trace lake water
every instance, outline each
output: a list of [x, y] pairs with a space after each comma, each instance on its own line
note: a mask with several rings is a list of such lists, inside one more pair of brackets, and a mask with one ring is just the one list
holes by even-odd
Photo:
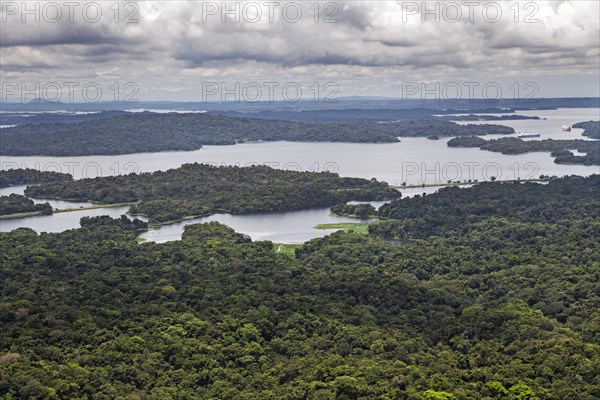
[[[423, 138], [402, 138], [400, 143], [384, 144], [263, 142], [230, 146], [206, 146], [198, 151], [151, 153], [111, 156], [59, 157], [2, 157], [1, 164], [2, 169], [24, 167], [73, 173], [76, 178], [114, 175], [135, 172], [150, 172], [178, 167], [184, 163], [210, 163], [216, 165], [239, 165], [266, 164], [277, 168], [307, 171], [333, 171], [345, 176], [379, 179], [399, 186], [403, 181], [409, 184], [434, 183], [444, 183], [449, 180], [488, 180], [492, 175], [500, 179], [509, 179], [537, 177], [541, 174], [562, 176], [571, 174], [586, 175], [600, 172], [598, 166], [556, 165], [549, 153], [534, 153], [512, 156], [482, 151], [478, 149], [447, 148], [448, 137], [434, 142]], [[512, 127], [517, 131], [542, 133], [542, 138], [583, 138], [580, 130], [562, 133], [561, 126], [599, 118], [600, 109], [559, 109], [561, 110], [519, 112], [528, 115], [538, 115], [547, 120], [523, 120], [498, 122]], [[499, 135], [490, 135], [486, 138], [495, 138]]]
[[331, 234], [334, 230], [324, 230], [314, 229], [316, 225], [328, 223], [365, 222], [369, 220], [335, 216], [330, 215], [329, 207], [316, 209], [279, 213], [244, 215], [216, 214], [208, 217], [185, 221], [163, 226], [158, 229], [143, 233], [140, 237], [151, 241], [162, 242], [180, 239], [185, 225], [197, 223], [203, 223], [216, 221], [229, 226], [238, 232], [249, 235], [254, 240], [269, 240], [279, 243], [293, 244], [302, 243], [314, 238], [321, 237]]
[[12, 219], [0, 220], [0, 232], [7, 232], [22, 227], [30, 228], [38, 232], [60, 232], [80, 227], [79, 221], [82, 217], [108, 215], [113, 218], [118, 218], [127, 212], [130, 207], [120, 207], [85, 210], [67, 212], [44, 216], [37, 216]]
[[583, 129], [574, 129], [570, 132], [562, 132], [562, 126], [570, 126], [578, 122], [582, 122], [592, 120], [600, 120], [600, 109], [560, 109], [558, 110], [540, 110], [518, 111], [516, 114], [527, 116], [538, 116], [543, 120], [525, 120], [503, 121], [482, 121], [468, 122], [462, 121], [457, 123], [463, 124], [468, 123], [480, 124], [489, 123], [500, 124], [513, 127], [516, 132], [535, 133], [540, 133], [542, 137], [527, 139], [531, 140], [558, 139], [581, 139], [592, 140], [582, 135]]
[[[219, 165], [240, 165], [265, 164], [278, 168], [307, 171], [334, 171], [342, 176], [374, 178], [399, 186], [404, 182], [410, 185], [447, 183], [447, 181], [488, 180], [493, 176], [501, 180], [536, 178], [542, 175], [588, 175], [600, 172], [599, 166], [556, 165], [549, 153], [533, 153], [521, 155], [505, 155], [473, 149], [447, 147], [448, 137], [433, 141], [422, 138], [402, 138], [400, 143], [384, 144], [263, 142], [231, 146], [207, 146], [197, 151], [180, 152], [149, 153], [115, 156], [57, 157], [1, 157], [1, 167], [5, 169], [17, 167], [59, 171], [72, 173], [76, 178], [115, 175], [133, 172], [150, 172], [178, 167], [182, 164], [195, 162]], [[284, 243], [294, 243], [329, 233], [312, 229], [315, 224], [333, 222], [345, 222], [337, 217], [330, 217], [328, 209], [284, 213], [266, 214], [247, 216], [215, 215], [194, 222], [218, 220], [256, 239], [267, 239]], [[523, 111], [518, 114], [537, 116], [548, 119], [493, 122], [513, 127], [517, 131], [542, 133], [541, 139], [557, 139], [580, 138], [582, 130], [575, 129], [571, 132], [562, 132], [561, 127], [583, 121], [599, 119], [600, 109], [561, 109], [546, 111]], [[77, 227], [79, 218], [84, 215], [120, 215], [127, 210], [111, 209], [82, 211], [4, 221], [0, 222], [0, 231], [8, 231], [20, 226], [27, 226], [38, 231], [54, 232]], [[147, 239], [163, 241], [179, 237], [187, 221], [144, 234]], [[79, 203], [48, 201], [56, 208], [76, 208], [89, 203]], [[434, 192], [437, 188], [418, 188], [401, 190], [406, 195]], [[1, 194], [22, 191], [24, 187], [3, 188]], [[498, 135], [490, 135], [485, 138], [502, 137]]]
[[[185, 225], [217, 221], [233, 228], [237, 231], [248, 235], [254, 240], [270, 240], [275, 242], [289, 244], [302, 243], [314, 238], [325, 236], [337, 230], [320, 230], [313, 228], [317, 225], [329, 223], [364, 222], [369, 220], [335, 216], [331, 215], [328, 207], [308, 210], [247, 215], [216, 214], [208, 217], [193, 219], [162, 226], [144, 233], [139, 236], [149, 241], [162, 242], [180, 239]], [[38, 216], [5, 220], [0, 220], [0, 232], [6, 232], [21, 227], [31, 228], [39, 232], [59, 232], [79, 227], [79, 219], [85, 216], [93, 216], [108, 215], [113, 218], [117, 218], [126, 213], [129, 207], [121, 207], [76, 211], [64, 213], [58, 213], [48, 216]], [[424, 193], [431, 194], [438, 190], [438, 187], [426, 187], [424, 188], [407, 188], [402, 190], [403, 197], [410, 197]], [[369, 202], [378, 209], [385, 201]]]
[[[93, 206], [93, 203], [85, 202], [80, 202], [68, 201], [49, 199], [37, 199], [33, 198], [34, 203], [48, 203], [55, 209], [75, 209], [77, 208]], [[0, 196], [6, 196], [11, 194], [15, 194], [24, 195], [24, 191], [27, 185], [17, 185], [13, 186], [0, 188]]]
[[[185, 225], [197, 223], [203, 223], [216, 221], [232, 227], [238, 232], [249, 235], [253, 240], [269, 240], [279, 243], [291, 244], [302, 243], [315, 238], [325, 236], [337, 230], [322, 230], [313, 228], [319, 224], [342, 223], [355, 223], [366, 222], [370, 220], [330, 215], [330, 208], [320, 208], [307, 210], [246, 215], [217, 214], [210, 216], [176, 223], [143, 233], [139, 236], [150, 241], [162, 242], [180, 239]], [[408, 188], [401, 191], [404, 197], [411, 197], [418, 195], [435, 193], [440, 187], [427, 187], [423, 188]], [[367, 202], [377, 208], [386, 203], [386, 201]], [[349, 202], [356, 204], [366, 202]]]

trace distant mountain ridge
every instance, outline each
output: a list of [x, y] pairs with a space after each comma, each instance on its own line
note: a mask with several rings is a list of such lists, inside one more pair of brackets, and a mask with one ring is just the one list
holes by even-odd
[[[442, 110], [446, 109], [467, 110], [492, 108], [503, 109], [525, 110], [567, 108], [593, 108], [600, 107], [600, 97], [556, 98], [543, 98], [526, 100], [504, 99], [493, 100], [477, 99], [426, 101], [379, 97], [368, 98], [362, 97], [342, 97], [333, 102], [300, 101], [295, 103], [282, 101], [266, 102], [186, 102], [160, 101], [75, 103], [60, 103], [60, 109], [86, 111], [122, 111], [139, 108], [154, 109], [182, 109], [216, 111], [235, 111], [244, 112], [269, 111], [273, 112], [282, 111], [302, 111], [348, 109], [404, 109], [421, 108]], [[2, 111], [55, 111], [57, 103], [43, 102], [15, 103], [1, 102]]]

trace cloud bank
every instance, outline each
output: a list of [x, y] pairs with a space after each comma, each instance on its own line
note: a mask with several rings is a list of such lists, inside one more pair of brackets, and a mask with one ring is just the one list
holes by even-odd
[[196, 95], [206, 81], [243, 82], [301, 82], [304, 86], [314, 82], [337, 82], [341, 94], [393, 95], [403, 81], [523, 81], [539, 79], [546, 86], [540, 88], [542, 95], [558, 96], [565, 91], [564, 79], [572, 80], [575, 90], [586, 89], [588, 94], [597, 95], [597, 76], [600, 72], [600, 2], [595, 1], [545, 1], [541, 2], [483, 1], [478, 2], [444, 1], [435, 2], [379, 1], [321, 2], [251, 2], [148, 1], [138, 2], [81, 2], [69, 9], [64, 2], [30, 2], [25, 10], [22, 2], [2, 2], [0, 37], [0, 72], [3, 81], [34, 82], [67, 81], [136, 82], [140, 89], [139, 97], [147, 99], [199, 100]]

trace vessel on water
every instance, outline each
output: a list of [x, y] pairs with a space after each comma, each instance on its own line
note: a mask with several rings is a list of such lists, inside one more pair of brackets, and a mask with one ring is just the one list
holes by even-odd
[[566, 132], [570, 132], [572, 131], [572, 127], [567, 125], [566, 125], [562, 127], [562, 131]]
[[520, 138], [536, 138], [541, 136], [541, 134], [539, 133], [526, 133], [520, 132], [517, 137]]

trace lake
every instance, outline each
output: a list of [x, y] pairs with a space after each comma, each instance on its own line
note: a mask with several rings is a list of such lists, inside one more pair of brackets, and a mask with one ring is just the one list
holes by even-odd
[[[487, 180], [492, 176], [501, 179], [529, 178], [543, 175], [588, 175], [600, 171], [598, 166], [556, 165], [549, 153], [534, 153], [510, 156], [473, 149], [447, 147], [448, 138], [432, 141], [425, 138], [402, 138], [400, 143], [384, 144], [263, 142], [230, 146], [206, 146], [196, 151], [151, 153], [113, 156], [59, 157], [2, 157], [1, 164], [2, 169], [24, 167], [72, 173], [76, 178], [114, 175], [135, 172], [150, 172], [175, 168], [185, 163], [210, 163], [214, 165], [239, 165], [266, 164], [276, 168], [309, 171], [332, 171], [344, 176], [380, 179], [393, 185], [408, 184], [425, 184], [444, 183], [449, 180]], [[519, 112], [528, 115], [538, 115], [547, 120], [522, 120], [497, 122], [513, 127], [517, 131], [542, 133], [542, 138], [583, 138], [580, 130], [562, 133], [561, 126], [598, 118], [599, 109], [558, 109], [560, 110]], [[486, 138], [495, 138], [499, 135], [490, 135]]]
[[79, 228], [79, 221], [82, 217], [108, 215], [113, 218], [117, 218], [126, 213], [129, 208], [128, 206], [120, 207], [96, 209], [56, 213], [52, 215], [44, 215], [29, 217], [12, 219], [0, 220], [0, 232], [7, 232], [22, 227], [30, 228], [38, 232], [61, 232], [66, 230]]
[[[471, 148], [447, 148], [448, 137], [433, 141], [423, 138], [402, 138], [400, 143], [384, 144], [269, 142], [244, 144], [232, 146], [206, 146], [198, 151], [153, 153], [113, 156], [59, 157], [2, 157], [1, 164], [3, 169], [19, 167], [69, 172], [77, 178], [113, 175], [134, 172], [150, 172], [178, 167], [182, 164], [195, 162], [219, 165], [240, 165], [265, 164], [278, 168], [308, 171], [320, 171], [327, 170], [351, 177], [374, 178], [399, 186], [404, 182], [410, 185], [439, 184], [449, 181], [488, 180], [493, 176], [503, 180], [536, 178], [543, 174], [561, 176], [574, 174], [585, 176], [600, 172], [599, 166], [556, 165], [549, 153], [533, 153], [521, 155], [504, 155]], [[204, 222], [218, 220], [255, 239], [266, 239], [284, 243], [295, 243], [330, 233], [312, 229], [313, 225], [332, 222], [346, 222], [338, 217], [330, 217], [328, 209], [282, 213], [236, 216], [221, 214], [193, 221]], [[563, 133], [561, 127], [583, 121], [599, 119], [600, 109], [560, 109], [545, 111], [523, 111], [518, 114], [537, 116], [548, 119], [492, 122], [513, 127], [517, 131], [542, 133], [541, 139], [583, 138], [579, 129]], [[120, 216], [127, 208], [99, 209], [0, 221], [0, 231], [9, 231], [21, 225], [40, 231], [56, 232], [77, 227], [79, 218], [85, 215], [103, 215]], [[178, 239], [186, 222], [162, 227], [143, 235], [146, 239], [161, 241]], [[54, 208], [78, 208], [90, 203], [80, 203], [49, 201]], [[438, 188], [418, 188], [400, 190], [406, 195], [434, 192]], [[0, 194], [23, 191], [24, 187], [14, 187], [1, 189]], [[485, 138], [502, 137], [498, 135], [490, 135]]]
[[[55, 209], [75, 209], [77, 208], [93, 206], [93, 203], [85, 202], [80, 202], [68, 201], [49, 199], [39, 199], [33, 198], [34, 203], [48, 203]], [[0, 196], [6, 196], [11, 194], [15, 194], [24, 195], [24, 192], [27, 185], [17, 185], [13, 186], [0, 188]]]
[[322, 237], [330, 234], [336, 230], [321, 230], [313, 228], [317, 225], [326, 223], [365, 222], [369, 220], [335, 216], [330, 215], [329, 208], [320, 208], [307, 210], [289, 212], [246, 215], [217, 214], [212, 216], [185, 221], [163, 226], [156, 230], [151, 230], [140, 235], [144, 239], [157, 242], [162, 242], [180, 239], [185, 225], [197, 223], [203, 223], [216, 221], [229, 226], [238, 232], [249, 235], [254, 240], [270, 240], [278, 243], [293, 244], [302, 243], [314, 238]]
[[537, 116], [546, 120], [537, 120], [494, 121], [490, 122], [483, 121], [469, 122], [461, 121], [460, 124], [471, 123], [479, 124], [484, 123], [495, 123], [513, 127], [517, 133], [520, 132], [532, 133], [533, 132], [542, 134], [540, 138], [532, 138], [527, 140], [562, 139], [570, 139], [577, 138], [591, 140], [581, 135], [583, 129], [574, 129], [570, 132], [562, 132], [562, 126], [570, 126], [578, 122], [581, 122], [600, 119], [600, 109], [560, 109], [558, 110], [538, 110], [518, 111], [516, 114], [527, 116]]
[[[216, 214], [211, 216], [184, 221], [162, 226], [144, 233], [139, 236], [149, 241], [162, 242], [180, 239], [185, 225], [215, 221], [228, 225], [237, 231], [248, 235], [254, 240], [271, 240], [275, 242], [289, 244], [302, 243], [311, 239], [328, 235], [336, 230], [318, 230], [313, 227], [323, 223], [366, 222], [367, 220], [330, 215], [329, 208], [320, 208], [307, 210], [246, 215]], [[44, 216], [38, 216], [14, 219], [0, 220], [0, 232], [7, 232], [20, 227], [25, 227], [33, 229], [39, 232], [60, 232], [70, 229], [78, 228], [80, 218], [87, 216], [109, 215], [115, 219], [126, 213], [129, 207], [120, 207], [75, 211]], [[431, 194], [438, 190], [438, 187], [402, 189], [403, 197], [410, 197], [424, 193]], [[369, 202], [378, 209], [385, 201]], [[137, 217], [144, 220], [148, 219]]]

